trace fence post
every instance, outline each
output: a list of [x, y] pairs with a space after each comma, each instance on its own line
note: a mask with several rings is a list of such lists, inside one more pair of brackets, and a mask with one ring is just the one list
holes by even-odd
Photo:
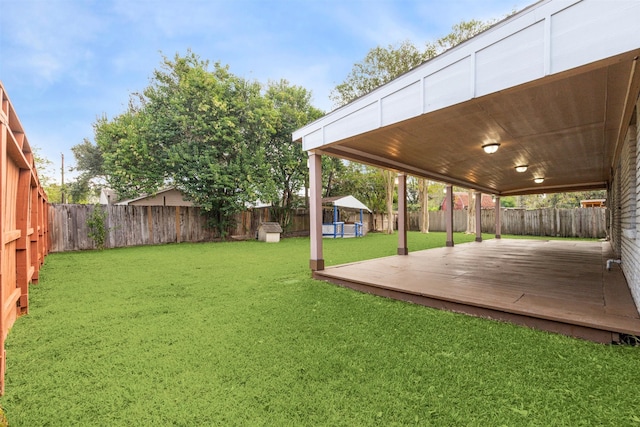
[[501, 213], [502, 215], [500, 204], [501, 204], [500, 197], [501, 196], [496, 196], [495, 199], [495, 205], [494, 209], [495, 215], [495, 238], [497, 239], [501, 239], [501, 230], [502, 224]]
[[180, 221], [181, 207], [176, 205], [175, 210], [175, 222], [176, 238], [176, 242], [179, 243], [181, 242], [181, 232]]

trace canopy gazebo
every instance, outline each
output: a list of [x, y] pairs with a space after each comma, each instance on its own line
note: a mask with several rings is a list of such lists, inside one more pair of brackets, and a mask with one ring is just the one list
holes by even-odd
[[[330, 207], [332, 211], [332, 217], [333, 221], [330, 224], [323, 221], [322, 230], [323, 237], [363, 237], [366, 233], [363, 215], [364, 211], [371, 212], [369, 208], [353, 196], [349, 195], [347, 196], [340, 196], [323, 198], [322, 203], [323, 207]], [[359, 221], [355, 221], [350, 224], [340, 220], [339, 208], [350, 210], [354, 210], [359, 212]]]

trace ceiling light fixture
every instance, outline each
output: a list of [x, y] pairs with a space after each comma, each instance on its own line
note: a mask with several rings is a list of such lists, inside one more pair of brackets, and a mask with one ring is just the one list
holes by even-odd
[[536, 184], [542, 184], [540, 183], [544, 182], [544, 178], [538, 177], [540, 178], [535, 178], [534, 181]]
[[520, 166], [516, 166], [515, 169], [517, 172], [521, 173], [525, 172], [528, 168], [528, 165], [518, 165]]
[[500, 144], [496, 143], [491, 143], [482, 146], [483, 150], [488, 154], [492, 154], [496, 152], [497, 152], [498, 148], [499, 148]]

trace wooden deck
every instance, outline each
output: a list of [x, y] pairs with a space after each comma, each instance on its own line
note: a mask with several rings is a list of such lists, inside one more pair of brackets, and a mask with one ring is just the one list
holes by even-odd
[[606, 271], [606, 260], [614, 257], [608, 242], [553, 241], [529, 240], [493, 239], [478, 243], [459, 244], [452, 248], [442, 248], [413, 252], [406, 256], [396, 256], [330, 267], [314, 273], [315, 278], [374, 294], [442, 309], [511, 322], [522, 325], [604, 343], [618, 342], [621, 335], [640, 336], [640, 318], [619, 265], [614, 264], [610, 271]]

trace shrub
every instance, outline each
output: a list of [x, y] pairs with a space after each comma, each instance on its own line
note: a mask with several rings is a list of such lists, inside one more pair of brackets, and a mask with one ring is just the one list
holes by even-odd
[[88, 236], [91, 238], [98, 249], [103, 249], [105, 245], [107, 232], [106, 220], [107, 216], [101, 205], [95, 204], [87, 220], [87, 225], [89, 229]]

